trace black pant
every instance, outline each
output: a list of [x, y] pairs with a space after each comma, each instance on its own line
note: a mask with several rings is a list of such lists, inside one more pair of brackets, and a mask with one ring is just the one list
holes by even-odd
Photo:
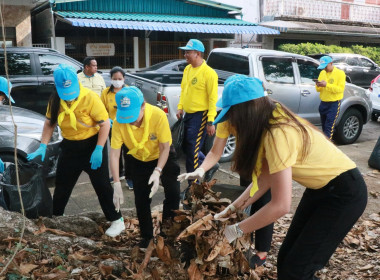
[[[264, 227], [255, 231], [255, 247], [256, 251], [264, 252], [268, 252], [270, 250], [273, 232], [274, 223], [271, 223], [271, 224]], [[271, 193], [269, 189], [264, 195], [251, 205], [250, 215], [252, 215], [257, 212], [257, 211], [268, 203], [271, 199]], [[248, 187], [252, 180], [246, 180], [242, 178], [240, 178], [240, 185], [246, 187]], [[251, 237], [253, 240], [253, 235], [252, 233]]]
[[53, 198], [53, 215], [59, 216], [63, 215], [73, 189], [82, 171], [85, 171], [89, 176], [94, 189], [96, 193], [105, 217], [110, 221], [115, 221], [121, 217], [121, 213], [115, 211], [115, 207], [113, 203], [113, 189], [109, 181], [108, 157], [107, 152], [107, 147], [105, 146], [103, 150], [103, 158], [101, 166], [95, 170], [91, 169], [90, 158], [97, 144], [98, 134], [87, 139], [78, 141], [73, 141], [65, 139], [62, 141], [60, 146], [61, 150], [58, 161], [57, 167], [55, 188]]
[[324, 187], [318, 190], [306, 189], [298, 206], [295, 214], [284, 241], [280, 249], [277, 262], [279, 280], [319, 279], [314, 276], [316, 271], [323, 268], [340, 243], [364, 211], [367, 203], [367, 187], [358, 169], [356, 168], [345, 172], [335, 178]]
[[[128, 165], [131, 169], [131, 178], [133, 182], [135, 199], [135, 204], [140, 227], [141, 237], [145, 239], [151, 239], [153, 236], [153, 226], [150, 205], [152, 200], [149, 197], [152, 185], [148, 185], [149, 178], [157, 165], [157, 160], [145, 162], [135, 159], [132, 155], [127, 156]], [[175, 213], [171, 210], [175, 210], [179, 209], [180, 195], [180, 184], [177, 180], [177, 178], [180, 173], [180, 168], [177, 162], [176, 154], [172, 146], [168, 159], [164, 168], [163, 169], [161, 177], [162, 186], [164, 187], [165, 198], [163, 202], [163, 220], [169, 218], [174, 217]]]

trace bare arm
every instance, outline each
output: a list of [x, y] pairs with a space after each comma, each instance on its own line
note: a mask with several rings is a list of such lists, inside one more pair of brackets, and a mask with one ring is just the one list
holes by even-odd
[[255, 230], [262, 228], [271, 223], [275, 221], [284, 215], [289, 212], [291, 204], [292, 192], [292, 171], [290, 166], [289, 168], [273, 174], [270, 174], [267, 178], [268, 181], [266, 185], [270, 187], [272, 196], [271, 201], [264, 206], [252, 216], [246, 219], [239, 224], [240, 227], [244, 233], [249, 233]]
[[218, 162], [222, 155], [224, 150], [224, 148], [227, 142], [227, 138], [223, 138], [215, 137], [213, 145], [211, 149], [208, 153], [201, 166], [200, 167], [207, 171], [211, 168]]
[[120, 182], [119, 175], [119, 163], [120, 153], [121, 149], [115, 149], [111, 148], [110, 155], [110, 164], [111, 172], [114, 182]]
[[51, 138], [53, 133], [56, 126], [56, 124], [51, 126], [50, 121], [51, 120], [45, 119], [43, 130], [41, 138], [41, 143], [46, 144], [46, 146], [49, 142]]
[[99, 124], [100, 128], [98, 136], [97, 145], [104, 147], [105, 144], [107, 140], [109, 133], [110, 127], [110, 123], [109, 119], [106, 119], [106, 120], [100, 123]]
[[158, 160], [157, 167], [163, 169], [167, 161], [169, 154], [170, 150], [170, 146], [169, 142], [165, 142], [167, 143], [159, 143], [159, 147], [160, 153]]

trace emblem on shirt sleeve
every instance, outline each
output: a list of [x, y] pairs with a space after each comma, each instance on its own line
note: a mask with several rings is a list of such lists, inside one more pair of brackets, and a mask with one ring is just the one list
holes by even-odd
[[197, 79], [198, 78], [194, 77], [191, 82], [193, 86], [194, 85], [197, 83]]

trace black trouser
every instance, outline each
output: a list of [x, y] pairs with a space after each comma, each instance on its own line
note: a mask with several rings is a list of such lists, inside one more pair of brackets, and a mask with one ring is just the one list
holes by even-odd
[[[273, 229], [274, 223], [272, 223], [262, 228], [255, 231], [255, 247], [256, 251], [264, 252], [268, 252], [270, 250], [273, 232]], [[257, 212], [257, 211], [268, 203], [271, 199], [271, 193], [269, 189], [264, 195], [251, 205], [250, 215], [252, 215]], [[252, 180], [246, 180], [242, 178], [240, 178], [240, 185], [246, 187], [248, 187]], [[253, 240], [253, 235], [252, 233], [251, 237]]]
[[65, 139], [62, 141], [60, 146], [61, 150], [58, 161], [57, 167], [55, 188], [53, 198], [53, 215], [59, 216], [63, 215], [73, 189], [83, 170], [89, 175], [91, 182], [96, 193], [105, 217], [110, 221], [115, 221], [121, 217], [121, 213], [115, 211], [115, 207], [113, 203], [113, 189], [109, 181], [108, 157], [106, 145], [103, 150], [103, 157], [101, 166], [95, 170], [91, 169], [90, 158], [97, 144], [98, 134], [87, 139], [78, 141], [73, 141]]
[[[131, 178], [133, 182], [135, 199], [135, 204], [140, 227], [141, 237], [145, 239], [151, 239], [153, 236], [153, 226], [150, 205], [152, 200], [149, 197], [152, 185], [148, 185], [149, 179], [157, 165], [158, 160], [148, 161], [150, 162], [144, 162], [136, 159], [130, 155], [127, 156], [128, 165], [131, 169]], [[161, 177], [162, 186], [164, 187], [165, 198], [163, 202], [163, 220], [169, 218], [174, 217], [175, 213], [171, 210], [175, 210], [179, 209], [180, 195], [180, 184], [177, 180], [177, 178], [180, 173], [180, 168], [177, 162], [176, 154], [172, 146], [168, 159], [163, 169]]]
[[316, 271], [323, 268], [340, 243], [364, 211], [367, 203], [367, 187], [358, 169], [356, 168], [343, 173], [331, 181], [324, 187], [318, 190], [306, 189], [296, 211], [284, 241], [280, 249], [277, 262], [279, 280], [319, 279], [314, 276]]

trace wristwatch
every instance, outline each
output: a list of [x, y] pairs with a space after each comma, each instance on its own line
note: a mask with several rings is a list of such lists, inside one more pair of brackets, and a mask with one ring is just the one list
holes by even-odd
[[244, 234], [240, 227], [239, 226], [238, 222], [237, 224], [236, 222], [235, 227], [236, 231], [238, 235], [238, 238], [242, 237]]
[[207, 123], [208, 126], [212, 126], [213, 124], [213, 122], [209, 121]]

